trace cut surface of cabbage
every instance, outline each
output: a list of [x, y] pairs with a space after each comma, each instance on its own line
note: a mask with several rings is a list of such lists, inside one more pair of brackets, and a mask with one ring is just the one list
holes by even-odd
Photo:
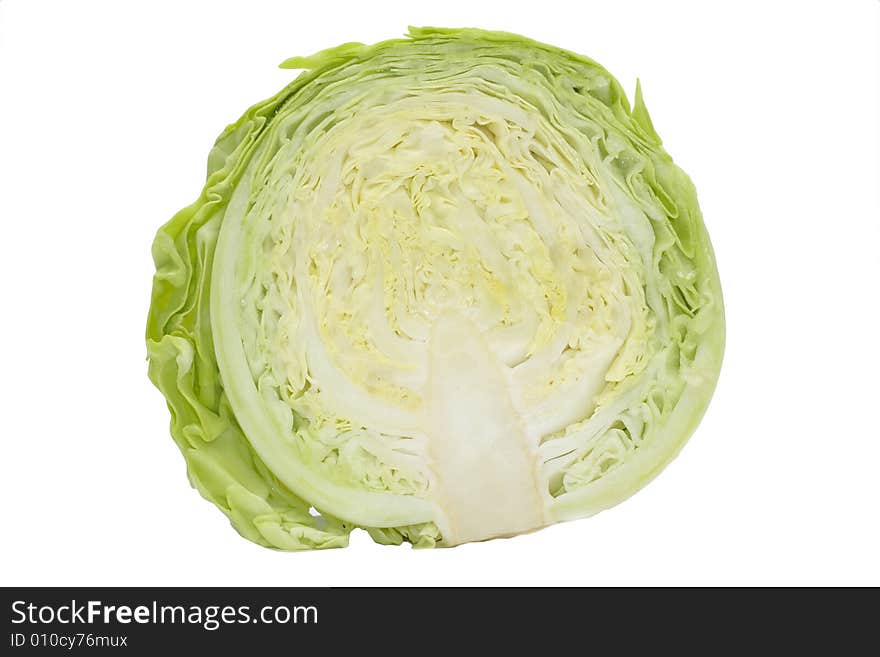
[[159, 230], [153, 248], [156, 272], [147, 331], [150, 376], [166, 397], [172, 413], [172, 434], [186, 457], [191, 483], [226, 513], [240, 534], [263, 545], [290, 550], [342, 546], [357, 526], [381, 543], [447, 546], [520, 533], [598, 512], [632, 495], [667, 464], [691, 434], [707, 406], [720, 368], [724, 339], [723, 305], [713, 254], [690, 180], [664, 152], [638, 90], [632, 107], [614, 77], [590, 59], [514, 35], [492, 31], [413, 28], [407, 38], [373, 45], [348, 44], [282, 65], [305, 70], [278, 95], [255, 106], [221, 135], [212, 151], [203, 195]]

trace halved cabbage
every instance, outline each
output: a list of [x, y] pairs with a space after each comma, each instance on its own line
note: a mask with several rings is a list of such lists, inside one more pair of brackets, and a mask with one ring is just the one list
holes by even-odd
[[281, 65], [306, 70], [278, 95], [251, 108], [221, 135], [209, 157], [207, 182], [200, 198], [159, 230], [153, 248], [156, 270], [147, 333], [150, 377], [168, 399], [174, 437], [185, 456], [192, 485], [227, 514], [240, 534], [263, 545], [289, 550], [344, 546], [353, 527], [363, 527], [381, 544], [449, 545], [515, 534], [598, 512], [627, 498], [660, 471], [680, 449], [707, 407], [720, 368], [724, 337], [722, 298], [713, 255], [691, 183], [661, 147], [637, 86], [632, 109], [616, 79], [592, 60], [515, 35], [494, 32], [425, 28], [377, 45], [348, 44]]

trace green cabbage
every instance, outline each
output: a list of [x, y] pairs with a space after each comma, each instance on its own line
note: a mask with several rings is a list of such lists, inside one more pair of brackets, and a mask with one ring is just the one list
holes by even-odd
[[523, 532], [595, 513], [622, 501], [653, 478], [677, 453], [705, 411], [720, 369], [724, 338], [723, 306], [717, 271], [692, 184], [662, 148], [637, 86], [632, 108], [616, 79], [590, 59], [515, 35], [484, 30], [412, 29], [407, 38], [372, 45], [346, 44], [281, 66], [306, 70], [277, 95], [254, 106], [222, 133], [209, 156], [207, 181], [200, 198], [161, 227], [152, 246], [156, 269], [147, 329], [149, 375], [168, 400], [172, 435], [184, 454], [192, 484], [227, 515], [241, 535], [263, 545], [290, 550], [344, 546], [353, 527], [365, 528], [378, 543], [446, 546]]

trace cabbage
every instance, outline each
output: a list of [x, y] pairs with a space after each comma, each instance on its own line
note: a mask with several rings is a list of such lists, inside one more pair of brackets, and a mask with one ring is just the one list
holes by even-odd
[[722, 297], [712, 251], [691, 182], [662, 149], [637, 85], [632, 107], [615, 78], [590, 59], [515, 35], [477, 30], [421, 28], [402, 38], [373, 45], [347, 44], [281, 65], [304, 71], [277, 95], [254, 106], [221, 134], [209, 156], [207, 181], [200, 197], [159, 229], [152, 249], [156, 267], [147, 331], [150, 378], [165, 396], [172, 416], [171, 433], [185, 456], [191, 483], [225, 513], [242, 536], [266, 546], [288, 550], [345, 546], [354, 527], [364, 528], [379, 543], [445, 546], [516, 534], [596, 513], [626, 499], [658, 473], [678, 452], [707, 407], [720, 368], [724, 338]]

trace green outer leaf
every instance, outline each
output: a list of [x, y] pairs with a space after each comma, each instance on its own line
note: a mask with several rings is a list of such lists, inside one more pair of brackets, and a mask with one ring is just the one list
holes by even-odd
[[172, 416], [171, 432], [186, 460], [190, 482], [202, 495], [220, 508], [243, 536], [261, 545], [288, 550], [346, 547], [352, 526], [326, 516], [317, 517], [310, 515], [310, 504], [282, 485], [257, 456], [234, 417], [222, 387], [211, 330], [209, 298], [210, 271], [224, 207], [258, 141], [259, 135], [279, 104], [300, 84], [299, 79], [277, 96], [252, 108], [236, 123], [226, 128], [208, 157], [208, 179], [199, 201], [177, 213], [157, 234], [152, 251], [156, 267], [147, 331], [149, 377], [165, 396]]

